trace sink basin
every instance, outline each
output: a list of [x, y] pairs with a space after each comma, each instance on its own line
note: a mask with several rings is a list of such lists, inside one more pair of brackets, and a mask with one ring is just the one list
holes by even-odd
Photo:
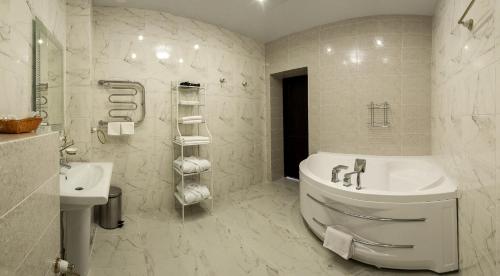
[[85, 208], [95, 205], [99, 205], [107, 203], [113, 165], [112, 163], [84, 163], [74, 162], [69, 164], [72, 168], [62, 168], [60, 178], [60, 201], [63, 209], [76, 208]]
[[112, 163], [84, 163], [74, 162], [69, 164], [72, 168], [61, 168], [60, 183], [60, 198], [61, 208], [64, 218], [64, 236], [65, 259], [74, 264], [76, 271], [82, 276], [87, 276], [89, 268], [91, 216], [91, 206], [96, 205], [107, 204], [113, 165]]

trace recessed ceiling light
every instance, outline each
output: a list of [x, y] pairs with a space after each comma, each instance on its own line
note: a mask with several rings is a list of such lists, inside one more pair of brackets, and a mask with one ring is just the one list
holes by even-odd
[[375, 39], [377, 40], [375, 41], [377, 46], [382, 47], [384, 45], [383, 40], [379, 39]]
[[327, 53], [331, 53], [332, 52], [332, 48], [331, 47], [327, 47], [326, 49]]
[[140, 41], [144, 40], [144, 36], [143, 35], [139, 35], [138, 38], [139, 42]]
[[38, 41], [39, 44], [43, 44], [44, 43], [43, 39], [40, 38]]
[[131, 56], [132, 59], [136, 59], [137, 58], [137, 54], [136, 53], [132, 53]]
[[184, 61], [181, 57], [178, 61], [178, 62], [182, 64]]
[[197, 50], [201, 47], [197, 44], [196, 44], [192, 47], [196, 50]]
[[167, 51], [163, 50], [158, 50], [156, 53], [156, 57], [161, 60], [165, 60], [169, 58], [170, 58], [170, 54]]
[[362, 60], [361, 55], [357, 53], [354, 50], [350, 55], [350, 60], [352, 64], [360, 64]]

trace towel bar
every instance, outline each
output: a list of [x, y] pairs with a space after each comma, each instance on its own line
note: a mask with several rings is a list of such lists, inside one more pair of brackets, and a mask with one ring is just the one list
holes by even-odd
[[472, 29], [474, 24], [474, 20], [473, 19], [469, 19], [465, 21], [464, 20], [464, 19], [472, 7], [475, 2], [475, 0], [471, 0], [471, 1], [467, 7], [463, 14], [458, 21], [458, 24], [460, 24], [467, 28], [470, 32]]
[[[405, 245], [389, 244], [371, 241], [365, 239], [361, 239], [359, 237], [353, 238], [353, 240], [356, 243], [372, 246], [388, 248], [414, 248], [414, 245]], [[319, 221], [315, 218], [313, 216], [313, 221], [324, 228], [327, 228], [327, 225]]]
[[409, 219], [391, 218], [379, 217], [363, 215], [350, 213], [336, 208], [329, 205], [317, 199], [309, 194], [307, 194], [308, 197], [312, 199], [312, 200], [325, 207], [336, 212], [349, 216], [363, 219], [379, 221], [383, 221], [404, 222], [422, 222], [426, 220], [425, 218], [413, 218]]

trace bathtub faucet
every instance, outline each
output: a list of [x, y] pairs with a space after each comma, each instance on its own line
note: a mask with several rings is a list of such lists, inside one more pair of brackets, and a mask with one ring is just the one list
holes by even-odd
[[352, 185], [351, 180], [351, 176], [356, 173], [357, 177], [356, 189], [359, 190], [361, 189], [361, 179], [360, 175], [365, 172], [366, 168], [366, 160], [362, 159], [355, 159], [354, 171], [349, 173], [344, 174], [343, 185], [347, 187], [351, 186]]
[[338, 174], [339, 174], [341, 170], [347, 169], [348, 167], [344, 165], [337, 165], [339, 166], [335, 166], [332, 170], [332, 176], [331, 181], [335, 183], [339, 182]]

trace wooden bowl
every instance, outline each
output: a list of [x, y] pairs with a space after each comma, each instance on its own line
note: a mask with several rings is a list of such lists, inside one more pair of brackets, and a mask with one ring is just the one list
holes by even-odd
[[37, 116], [37, 117], [26, 118], [24, 119], [19, 120], [7, 119], [0, 119], [0, 133], [15, 134], [24, 133], [28, 133], [33, 131], [36, 130], [41, 123], [42, 122], [42, 118]]

